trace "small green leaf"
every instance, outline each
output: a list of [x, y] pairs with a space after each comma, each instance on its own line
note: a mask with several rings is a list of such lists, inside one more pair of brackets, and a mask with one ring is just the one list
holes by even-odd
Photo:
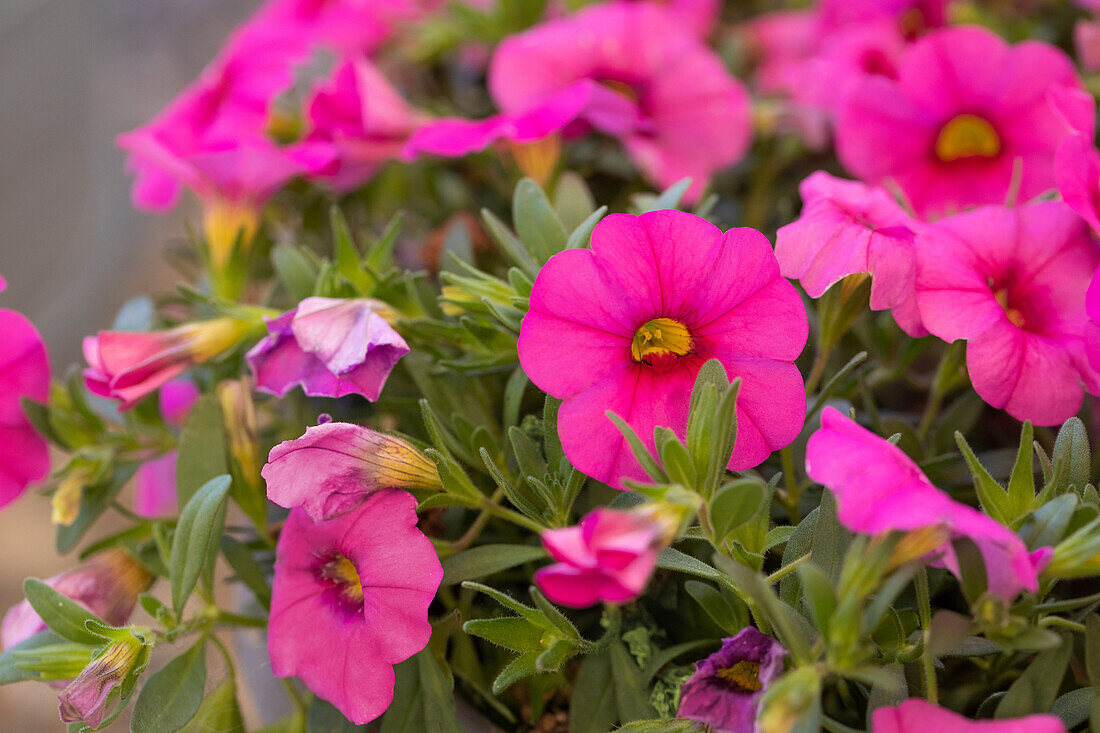
[[733, 529], [751, 520], [761, 508], [765, 494], [765, 487], [757, 478], [743, 478], [722, 485], [711, 499], [709, 508], [711, 524], [719, 541], [723, 541]]
[[566, 245], [566, 249], [574, 249], [587, 247], [589, 243], [592, 233], [595, 227], [606, 214], [608, 210], [608, 206], [601, 206], [576, 227], [570, 235]]
[[658, 555], [657, 566], [663, 569], [686, 573], [714, 581], [719, 581], [724, 577], [717, 570], [704, 562], [673, 548], [669, 547], [662, 550]]
[[537, 276], [540, 269], [539, 263], [535, 261], [531, 254], [524, 245], [506, 225], [488, 209], [482, 209], [482, 216], [489, 234], [501, 249], [522, 271], [533, 279]]
[[955, 438], [959, 449], [962, 453], [973, 477], [974, 486], [983, 509], [997, 521], [1007, 525], [1013, 517], [1006, 492], [984, 467], [977, 458], [961, 433], [956, 431]]
[[610, 655], [609, 650], [584, 657], [578, 669], [570, 704], [569, 733], [607, 733], [612, 727], [616, 719], [617, 708]]
[[545, 558], [546, 554], [542, 548], [524, 545], [491, 544], [483, 545], [466, 550], [446, 559], [443, 563], [444, 574], [442, 585], [454, 585], [467, 580], [474, 580], [529, 562]]
[[568, 233], [544, 192], [535, 181], [529, 178], [523, 178], [516, 186], [513, 199], [513, 219], [519, 238], [536, 260], [543, 264], [553, 255], [565, 249], [568, 238]]
[[443, 733], [463, 733], [463, 728], [458, 722], [455, 710], [454, 693], [430, 649], [425, 649], [394, 668], [396, 680], [394, 699], [382, 720], [381, 733], [422, 733], [428, 731]]
[[224, 524], [231, 478], [226, 474], [210, 480], [197, 491], [183, 509], [173, 539], [170, 556], [171, 593], [174, 613], [179, 617], [187, 600], [201, 575], [211, 570], [218, 550]]
[[1082, 421], [1076, 416], [1066, 421], [1060, 430], [1056, 439], [1052, 457], [1054, 476], [1053, 481], [1059, 491], [1063, 491], [1070, 486], [1075, 486], [1079, 490], [1089, 483], [1091, 455], [1086, 429]]
[[228, 563], [236, 574], [238, 579], [250, 589], [256, 598], [265, 609], [270, 609], [271, 589], [265, 573], [256, 561], [255, 556], [251, 550], [233, 537], [226, 535], [221, 538], [221, 549]]
[[1073, 690], [1058, 697], [1052, 705], [1051, 712], [1061, 719], [1067, 730], [1073, 730], [1088, 719], [1096, 695], [1093, 688], [1086, 687]]
[[494, 680], [491, 688], [493, 695], [498, 695], [519, 680], [540, 673], [537, 664], [542, 652], [538, 651], [524, 653], [517, 657], [504, 668]]
[[208, 696], [203, 701], [199, 709], [189, 723], [182, 728], [179, 733], [244, 733], [244, 724], [237, 699], [236, 686], [231, 678], [222, 683]]
[[[38, 633], [4, 650], [0, 655], [0, 686], [22, 681], [39, 679], [39, 675], [21, 668], [17, 663], [17, 655], [22, 652], [33, 652], [39, 648], [55, 647], [66, 642], [63, 637], [52, 631], [47, 630]], [[89, 661], [91, 654], [90, 647], [88, 651]], [[102, 638], [96, 643], [101, 644]]]
[[596, 210], [596, 204], [592, 194], [584, 178], [574, 171], [565, 171], [559, 176], [553, 192], [553, 200], [554, 208], [566, 229], [575, 229]]
[[1073, 645], [1067, 635], [1059, 646], [1038, 654], [1011, 686], [997, 705], [994, 717], [1000, 719], [1021, 717], [1037, 712], [1046, 712], [1050, 710], [1056, 698], [1069, 663]]
[[138, 697], [134, 707], [131, 723], [131, 733], [175, 733], [194, 717], [202, 703], [206, 676], [205, 647], [206, 639], [202, 638], [188, 650], [168, 663], [149, 678]]
[[1030, 421], [1025, 421], [1022, 428], [1020, 442], [1016, 460], [1008, 484], [1008, 508], [1014, 518], [1022, 515], [1028, 511], [1035, 498], [1035, 489], [1033, 467], [1033, 429]]
[[26, 599], [45, 624], [51, 629], [63, 637], [78, 643], [99, 646], [105, 644], [105, 638], [87, 630], [86, 621], [104, 622], [82, 606], [54, 589], [42, 581], [34, 578], [29, 578], [24, 581], [23, 589]]
[[305, 733], [365, 733], [368, 729], [366, 725], [357, 725], [349, 721], [336, 707], [319, 697], [315, 697], [309, 707], [305, 723]]
[[479, 637], [504, 648], [519, 652], [541, 652], [543, 648], [542, 639], [545, 630], [533, 625], [525, 619], [515, 616], [499, 618], [469, 620], [463, 626], [463, 631], [470, 635]]
[[312, 262], [300, 251], [293, 245], [281, 244], [272, 249], [271, 260], [280, 281], [296, 302], [312, 295], [318, 272]]
[[726, 634], [733, 635], [746, 626], [746, 620], [722, 593], [709, 584], [694, 580], [689, 580], [684, 583], [685, 590], [703, 609], [707, 614]]
[[609, 649], [618, 717], [621, 722], [651, 718], [657, 713], [649, 701], [646, 686], [641, 671], [624, 646], [621, 641], [613, 641]]
[[816, 565], [811, 562], [807, 562], [795, 567], [799, 577], [806, 605], [811, 609], [817, 628], [824, 630], [829, 628], [829, 622], [837, 605], [837, 600], [833, 585], [828, 576]]
[[180, 436], [176, 469], [177, 493], [180, 507], [184, 507], [199, 488], [215, 477], [228, 473], [227, 441], [221, 407], [215, 395], [208, 395], [199, 399], [191, 409]]

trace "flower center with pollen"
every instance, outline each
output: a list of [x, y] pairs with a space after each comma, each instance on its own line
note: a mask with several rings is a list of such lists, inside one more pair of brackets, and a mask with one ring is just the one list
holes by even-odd
[[320, 568], [321, 577], [330, 584], [338, 599], [341, 603], [355, 609], [361, 609], [363, 601], [363, 591], [361, 579], [355, 566], [350, 559], [340, 554], [336, 554]]
[[1007, 288], [1002, 287], [994, 292], [995, 299], [1005, 312], [1008, 319], [1012, 324], [1022, 329], [1025, 324], [1024, 314], [1018, 309], [1011, 307], [1009, 303], [1009, 296]]
[[657, 318], [647, 322], [638, 328], [634, 336], [631, 347], [631, 355], [636, 362], [652, 364], [655, 357], [680, 357], [690, 353], [693, 345], [692, 337], [686, 326], [678, 321], [667, 318]]
[[729, 667], [717, 670], [716, 676], [737, 692], [750, 693], [758, 691], [763, 688], [759, 678], [760, 663], [748, 660], [741, 660]]
[[941, 129], [935, 143], [935, 151], [939, 161], [948, 162], [969, 158], [991, 158], [997, 156], [1001, 149], [1001, 141], [994, 127], [984, 118], [971, 114], [960, 114], [948, 121]]

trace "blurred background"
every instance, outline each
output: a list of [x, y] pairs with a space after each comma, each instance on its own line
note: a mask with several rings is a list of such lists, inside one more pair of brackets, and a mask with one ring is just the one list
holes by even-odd
[[[0, 306], [22, 311], [36, 324], [49, 346], [54, 370], [63, 370], [80, 358], [80, 337], [109, 326], [117, 309], [130, 295], [172, 285], [161, 255], [165, 244], [184, 235], [184, 221], [198, 221], [186, 204], [169, 217], [139, 213], [131, 207], [123, 154], [113, 145], [114, 136], [152, 118], [214, 56], [228, 32], [260, 3], [251, 0], [0, 0], [0, 273], [8, 280], [8, 289], [0, 295]], [[0, 513], [0, 615], [21, 598], [23, 576], [49, 577], [76, 561], [54, 553], [49, 501], [32, 494]], [[57, 716], [57, 694], [44, 685], [25, 683], [0, 688], [0, 732], [31, 733], [65, 730]]]

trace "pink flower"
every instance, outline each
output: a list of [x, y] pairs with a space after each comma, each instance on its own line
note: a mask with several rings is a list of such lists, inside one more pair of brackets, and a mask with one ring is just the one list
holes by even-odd
[[[134, 512], [143, 517], [154, 518], [171, 515], [177, 508], [176, 470], [177, 452], [173, 450], [142, 464], [135, 473]], [[201, 393], [190, 379], [181, 378], [168, 382], [159, 391], [160, 410], [165, 422], [180, 428]]]
[[[720, 59], [659, 2], [611, 0], [547, 22], [506, 39], [496, 50], [489, 71], [489, 90], [505, 118], [485, 123], [494, 134], [483, 137], [496, 140], [522, 119], [531, 127], [557, 128], [563, 103], [576, 109], [577, 120], [563, 130], [567, 134], [592, 129], [618, 137], [640, 168], [661, 187], [691, 175], [695, 179], [688, 198], [697, 198], [710, 175], [738, 161], [747, 150], [751, 132], [748, 95], [742, 85], [728, 73]], [[543, 117], [556, 120], [552, 126]]]
[[634, 600], [641, 594], [655, 567], [657, 555], [662, 547], [663, 527], [653, 520], [636, 512], [597, 508], [582, 519], [577, 526], [547, 530], [542, 533], [542, 543], [556, 563], [538, 570], [534, 577], [536, 584], [555, 603], [576, 608], [586, 607], [602, 601], [620, 604]]
[[365, 500], [370, 494], [384, 488], [440, 489], [440, 482], [436, 466], [413, 446], [403, 439], [349, 423], [330, 422], [308, 428], [302, 437], [281, 443], [273, 448], [261, 473], [267, 484], [267, 495], [272, 502], [287, 508], [300, 507], [315, 521], [321, 521], [347, 512]]
[[407, 344], [382, 315], [389, 308], [385, 304], [367, 299], [341, 299], [310, 297], [300, 302], [296, 308], [267, 322], [269, 334], [247, 353], [247, 360], [260, 390], [280, 396], [299, 384], [307, 395], [337, 397], [355, 393], [374, 401], [378, 398], [392, 368], [409, 350]]
[[806, 178], [799, 186], [804, 208], [798, 220], [782, 227], [777, 231], [775, 252], [783, 276], [798, 279], [810, 297], [818, 298], [831, 286], [848, 275], [866, 272], [872, 275], [870, 307], [875, 310], [892, 309], [897, 322], [911, 337], [924, 335], [916, 305], [914, 285], [916, 270], [913, 229], [919, 227], [885, 190], [835, 178], [824, 171], [819, 171]]
[[248, 322], [229, 317], [222, 317], [189, 323], [164, 331], [148, 332], [125, 332], [103, 331], [94, 337], [85, 337], [82, 351], [89, 366], [83, 371], [87, 387], [92, 393], [122, 401], [123, 409], [128, 409], [152, 392], [197, 364], [214, 358], [238, 345], [252, 328]]
[[1100, 268], [1094, 273], [1086, 294], [1086, 313], [1089, 321], [1085, 324], [1084, 337], [1085, 352], [1091, 368], [1095, 371], [1100, 372]]
[[46, 347], [38, 332], [26, 317], [12, 310], [0, 309], [0, 435], [3, 439], [0, 450], [0, 509], [19, 498], [30, 484], [43, 479], [50, 470], [48, 442], [36, 432], [24, 412], [21, 401], [24, 397], [44, 403], [49, 397], [50, 368]]
[[925, 733], [929, 731], [939, 731], [955, 733], [1066, 733], [1065, 725], [1057, 716], [1050, 714], [1037, 714], [1014, 719], [972, 721], [959, 714], [918, 698], [906, 700], [896, 707], [879, 707], [873, 711], [871, 733]]
[[1100, 154], [1093, 145], [1091, 133], [1087, 135], [1083, 134], [1069, 135], [1059, 147], [1056, 156], [1056, 166], [1057, 186], [1065, 204], [1088, 222], [1095, 232], [1100, 232]]
[[1043, 425], [1060, 424], [1079, 410], [1083, 396], [1082, 382], [1092, 392], [1100, 392], [1100, 377], [1087, 363], [1082, 340], [1086, 322], [1085, 292], [1100, 255], [1085, 223], [1061, 202], [1049, 201], [1013, 209], [989, 206], [942, 220], [918, 234], [917, 249], [919, 263], [916, 290], [921, 319], [928, 331], [946, 341], [967, 340], [967, 367], [975, 390], [987, 403], [1019, 419]]
[[351, 721], [360, 725], [377, 717], [388, 708], [393, 698], [394, 678], [392, 667], [424, 648], [432, 634], [427, 611], [442, 578], [442, 568], [432, 544], [416, 527], [416, 499], [399, 489], [378, 491], [354, 511], [326, 522], [314, 523], [301, 508], [292, 510], [281, 533], [276, 553], [268, 643], [273, 673], [279, 677], [298, 676], [309, 689], [338, 708]]
[[[138, 595], [146, 590], [153, 577], [123, 550], [112, 549], [95, 556], [87, 562], [44, 581], [48, 585], [63, 595], [73, 600], [109, 624], [119, 626], [126, 623], [136, 604]], [[28, 602], [24, 599], [9, 609], [0, 625], [0, 646], [7, 649], [48, 628]]]
[[318, 146], [327, 152], [315, 157], [327, 163], [312, 172], [314, 178], [327, 182], [339, 191], [353, 190], [367, 180], [385, 163], [398, 157], [403, 143], [415, 127], [415, 117], [407, 104], [367, 58], [359, 57], [341, 63], [327, 82], [317, 88], [308, 108], [310, 131], [300, 149], [315, 150]]
[[[953, 27], [932, 32], [909, 47], [900, 60], [897, 82], [881, 76], [863, 79], [841, 106], [836, 123], [837, 151], [842, 163], [858, 177], [872, 184], [893, 178], [905, 193], [919, 215], [948, 213], [976, 204], [1004, 203], [1014, 178], [1014, 168], [1019, 167], [1019, 198], [1025, 201], [1054, 186], [1054, 155], [1060, 141], [1070, 134], [1063, 117], [1050, 101], [1052, 93], [1082, 89], [1071, 61], [1059, 49], [1040, 41], [1026, 41], [1012, 46], [988, 30], [976, 27]], [[1094, 110], [1074, 110], [1070, 125], [1077, 130], [1092, 124]]]
[[60, 720], [65, 723], [80, 723], [92, 729], [102, 726], [107, 715], [107, 705], [112, 693], [137, 669], [147, 664], [149, 648], [131, 633], [125, 640], [110, 642], [58, 696]]
[[[808, 475], [831, 490], [836, 497], [839, 521], [854, 532], [873, 535], [891, 531], [909, 531], [930, 527], [944, 527], [955, 537], [967, 537], [977, 545], [985, 561], [989, 592], [1009, 600], [1022, 589], [1034, 592], [1038, 587], [1038, 574], [1050, 559], [1050, 547], [1029, 553], [1022, 540], [1008, 528], [977, 510], [955, 501], [946, 493], [935, 487], [902, 450], [853, 422], [834, 408], [828, 407], [822, 413], [821, 428], [810, 437], [807, 447], [806, 467]], [[951, 543], [944, 543], [933, 563], [958, 574], [957, 562]]]
[[823, 27], [828, 29], [855, 24], [862, 24], [882, 19], [890, 19], [910, 35], [915, 35], [924, 30], [943, 26], [946, 21], [946, 10], [950, 0], [821, 0], [819, 5]]
[[616, 213], [603, 219], [593, 231], [591, 250], [568, 250], [552, 256], [537, 277], [518, 341], [520, 363], [533, 382], [547, 393], [564, 400], [558, 417], [565, 453], [579, 470], [618, 487], [624, 478], [641, 479], [646, 477], [618, 430], [604, 415], [610, 410], [622, 417], [652, 450], [654, 426], [664, 426], [684, 435], [690, 393], [700, 366], [711, 357], [720, 359], [730, 377], [743, 379], [737, 403], [738, 430], [729, 468], [740, 471], [760, 464], [774, 450], [791, 442], [801, 429], [806, 407], [803, 379], [793, 363], [805, 344], [808, 328], [805, 310], [792, 285], [782, 277], [770, 245], [759, 232], [744, 227], [723, 233], [705, 220], [687, 213], [666, 210], [635, 217]]
[[1093, 20], [1079, 19], [1074, 27], [1074, 45], [1078, 59], [1083, 69], [1087, 71], [1095, 71], [1100, 70], [1100, 22]]

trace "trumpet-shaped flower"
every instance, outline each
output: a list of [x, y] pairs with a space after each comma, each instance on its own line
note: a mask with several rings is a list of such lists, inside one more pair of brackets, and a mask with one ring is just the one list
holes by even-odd
[[354, 424], [330, 422], [308, 428], [302, 437], [281, 443], [273, 448], [261, 473], [267, 484], [267, 493], [270, 501], [287, 508], [300, 507], [315, 521], [322, 521], [349, 511], [377, 491], [384, 488], [440, 489], [440, 482], [436, 466], [412, 445], [403, 439]]
[[914, 698], [906, 700], [896, 707], [877, 707], [872, 714], [871, 733], [925, 733], [929, 731], [950, 731], [954, 733], [1065, 733], [1066, 727], [1059, 717], [1051, 714], [1038, 714], [1012, 719], [988, 720], [970, 720], [959, 714], [921, 699]]
[[591, 476], [620, 487], [624, 478], [642, 479], [645, 475], [619, 431], [604, 414], [610, 410], [623, 418], [652, 450], [654, 426], [664, 426], [683, 436], [686, 426], [690, 393], [699, 369], [710, 357], [721, 360], [730, 379], [741, 377], [742, 384], [737, 403], [737, 435], [729, 467], [739, 471], [759, 464], [774, 450], [787, 445], [800, 431], [806, 408], [804, 383], [793, 362], [805, 345], [808, 328], [804, 307], [792, 285], [783, 278], [767, 238], [747, 227], [723, 233], [707, 221], [687, 213], [667, 210], [632, 216], [618, 214], [605, 217], [593, 231], [590, 250], [568, 250], [552, 256], [536, 279], [518, 342], [519, 359], [526, 373], [539, 388], [564, 401], [558, 416], [563, 448], [574, 466]]
[[259, 390], [281, 396], [299, 384], [308, 396], [338, 397], [354, 393], [373, 401], [377, 399], [393, 367], [409, 350], [405, 341], [391, 326], [384, 315], [393, 312], [384, 303], [367, 299], [341, 299], [310, 297], [300, 302], [296, 308], [267, 322], [269, 334], [247, 353], [247, 358]]
[[[1037, 40], [1011, 45], [990, 31], [976, 27], [953, 27], [931, 32], [910, 46], [899, 61], [897, 81], [878, 76], [864, 79], [842, 104], [836, 122], [837, 153], [844, 165], [855, 175], [870, 183], [895, 180], [920, 216], [941, 215], [975, 205], [1005, 202], [1014, 181], [1022, 201], [1055, 186], [1054, 157], [1059, 143], [1072, 132], [1050, 98], [1066, 91], [1082, 89], [1071, 60], [1057, 48]], [[1076, 130], [1091, 126], [1095, 110], [1074, 107], [1070, 124]]]
[[[988, 592], [1009, 600], [1021, 590], [1035, 591], [1038, 587], [1038, 574], [1050, 559], [1050, 548], [1043, 548], [1031, 554], [1021, 539], [1008, 528], [974, 508], [958, 502], [936, 487], [901, 449], [860, 426], [833, 408], [827, 407], [822, 413], [821, 428], [810, 437], [807, 447], [806, 466], [808, 475], [831, 490], [836, 497], [838, 520], [854, 532], [873, 535], [891, 531], [908, 531], [930, 527], [943, 527], [954, 537], [968, 538], [977, 546], [985, 561]], [[951, 545], [948, 541], [938, 551], [934, 563], [958, 575], [958, 563]]]
[[715, 172], [740, 160], [747, 150], [751, 132], [747, 92], [712, 51], [661, 2], [611, 0], [547, 22], [504, 40], [495, 52], [489, 68], [489, 88], [502, 116], [464, 125], [452, 120], [418, 140], [413, 149], [444, 154], [462, 154], [501, 137], [527, 143], [538, 133], [575, 133], [593, 129], [618, 138], [645, 175], [663, 187], [690, 175], [695, 179], [688, 198], [697, 198], [707, 179]]
[[664, 529], [660, 523], [642, 513], [598, 508], [585, 516], [577, 526], [546, 530], [542, 534], [542, 543], [556, 563], [537, 571], [533, 579], [548, 598], [559, 604], [576, 608], [586, 607], [602, 601], [621, 604], [635, 599], [641, 594], [656, 565], [657, 554], [663, 545]]
[[[147, 570], [124, 551], [116, 548], [95, 556], [87, 562], [43, 581], [61, 594], [73, 600], [109, 624], [119, 626], [127, 622], [136, 604], [139, 595], [149, 587], [152, 577]], [[9, 609], [0, 625], [0, 647], [9, 648], [48, 628], [28, 602], [24, 599]]]
[[848, 275], [868, 272], [872, 278], [870, 307], [875, 310], [891, 309], [900, 326], [912, 336], [924, 335], [916, 305], [914, 283], [916, 272], [916, 259], [914, 251], [914, 231], [918, 226], [885, 190], [835, 178], [821, 170], [804, 180], [800, 186], [803, 208], [798, 220], [779, 229], [776, 238], [776, 255], [783, 276], [798, 279], [810, 297], [818, 298], [831, 286]]
[[361, 725], [384, 713], [393, 699], [394, 679], [393, 666], [423, 649], [432, 634], [427, 611], [442, 578], [442, 568], [431, 541], [416, 528], [416, 500], [406, 492], [390, 489], [376, 492], [355, 510], [329, 521], [314, 523], [302, 508], [292, 510], [281, 533], [276, 554], [268, 643], [273, 673], [280, 677], [298, 676], [309, 689], [338, 708], [350, 721]]
[[46, 348], [39, 333], [26, 317], [12, 310], [0, 309], [0, 434], [3, 438], [0, 449], [0, 508], [19, 498], [30, 484], [45, 477], [49, 470], [50, 461], [47, 441], [37, 433], [24, 412], [21, 400], [25, 397], [40, 402], [45, 402], [49, 395], [50, 369]]
[[717, 733], [737, 733], [757, 730], [755, 723], [760, 702], [768, 687], [782, 672], [786, 651], [778, 641], [750, 626], [741, 630], [736, 636], [723, 639], [721, 649], [696, 664], [696, 672], [682, 685], [678, 717], [684, 718], [704, 723]]
[[1049, 201], [1018, 208], [988, 206], [941, 220], [918, 235], [917, 301], [923, 324], [931, 333], [947, 341], [967, 340], [967, 367], [974, 388], [987, 403], [1020, 419], [1044, 425], [1060, 424], [1079, 410], [1084, 393], [1082, 382], [1092, 392], [1100, 392], [1100, 376], [1089, 365], [1084, 353], [1083, 337], [1087, 321], [1085, 296], [1090, 276], [1100, 261], [1100, 255], [1085, 223], [1061, 202]]
[[148, 661], [149, 648], [139, 639], [131, 635], [128, 639], [113, 641], [86, 666], [77, 677], [58, 695], [60, 719], [66, 723], [81, 723], [93, 729], [102, 725], [107, 714], [107, 703], [112, 692], [136, 671], [140, 670]]
[[83, 339], [83, 350], [88, 366], [83, 372], [88, 389], [95, 394], [119, 400], [124, 409], [131, 407], [144, 397], [197, 364], [210, 360], [236, 347], [253, 327], [249, 322], [230, 317], [222, 317], [189, 323], [164, 331], [144, 332], [125, 332], [103, 331], [96, 336]]

